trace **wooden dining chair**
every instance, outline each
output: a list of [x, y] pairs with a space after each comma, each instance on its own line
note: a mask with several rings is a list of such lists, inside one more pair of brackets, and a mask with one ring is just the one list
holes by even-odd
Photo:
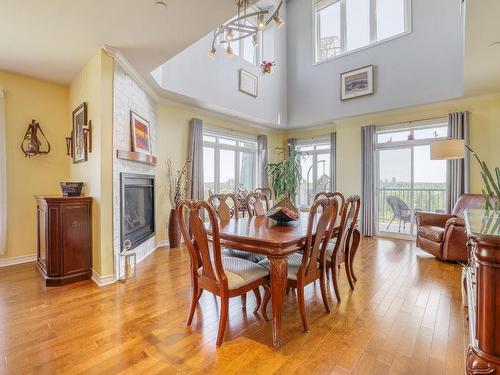
[[357, 225], [360, 207], [360, 199], [358, 195], [348, 197], [342, 210], [340, 224], [337, 230], [336, 236], [328, 245], [326, 251], [326, 272], [330, 271], [333, 285], [336, 297], [339, 303], [341, 299], [338, 286], [338, 270], [342, 264], [344, 264], [347, 278], [351, 289], [354, 290], [354, 282], [357, 280], [354, 275], [352, 263], [360, 241], [360, 234], [357, 229]]
[[259, 193], [264, 194], [267, 196], [269, 202], [273, 200], [272, 190], [270, 188], [266, 187], [260, 187], [262, 188], [257, 188], [255, 189], [255, 193]]
[[[213, 194], [209, 196], [208, 201], [214, 208], [218, 216], [221, 221], [228, 221], [232, 218], [238, 218], [239, 216], [238, 204], [237, 199], [235, 194]], [[227, 202], [228, 200], [232, 200], [233, 204], [233, 208], [231, 208]]]
[[[261, 193], [249, 193], [246, 197], [246, 201], [247, 209], [249, 217], [266, 215], [266, 214], [269, 209], [269, 199], [265, 194]], [[265, 208], [262, 202], [263, 199], [265, 202]]]
[[[237, 220], [239, 216], [238, 202], [235, 194], [214, 194], [209, 197], [208, 201], [214, 208], [218, 216], [220, 221], [228, 221], [232, 218]], [[256, 263], [265, 258], [263, 255], [232, 249], [224, 248], [222, 252], [222, 256], [230, 256], [245, 259]], [[230, 207], [227, 202], [228, 200], [232, 200], [233, 204], [233, 208]], [[246, 306], [246, 300], [244, 296], [242, 296], [242, 304]]]
[[[294, 253], [288, 257], [288, 276], [287, 287], [296, 288], [300, 315], [304, 330], [309, 331], [304, 298], [304, 287], [319, 279], [321, 292], [325, 309], [329, 314], [330, 310], [326, 288], [325, 258], [326, 250], [326, 246], [333, 230], [338, 211], [338, 204], [335, 199], [323, 198], [315, 201], [310, 209], [305, 246], [302, 253]], [[266, 288], [261, 310], [263, 315], [267, 320], [266, 308], [270, 298], [270, 291]], [[262, 260], [259, 264], [269, 269], [269, 259]], [[318, 219], [316, 214], [321, 206], [322, 211]]]
[[313, 200], [313, 202], [319, 199], [324, 198], [332, 198], [336, 200], [337, 200], [338, 206], [338, 211], [340, 215], [342, 213], [343, 207], [345, 203], [345, 198], [343, 194], [339, 192], [318, 192], [315, 196]]
[[[191, 325], [195, 309], [202, 292], [206, 290], [220, 297], [221, 303], [219, 325], [216, 346], [222, 345], [228, 314], [229, 298], [240, 296], [250, 291], [255, 293], [257, 304], [254, 312], [258, 311], [261, 301], [259, 287], [268, 288], [269, 273], [267, 269], [255, 263], [240, 258], [230, 257], [222, 257], [221, 252], [219, 228], [215, 210], [207, 201], [182, 200], [177, 206], [176, 211], [183, 237], [190, 256], [190, 263], [192, 291], [192, 300], [186, 325]], [[202, 215], [202, 210], [207, 211], [211, 229], [212, 245], [210, 250], [208, 237]], [[186, 208], [189, 214], [184, 215]]]

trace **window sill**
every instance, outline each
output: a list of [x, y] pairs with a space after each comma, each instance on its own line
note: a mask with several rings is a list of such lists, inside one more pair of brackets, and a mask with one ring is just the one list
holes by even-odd
[[[407, 31], [401, 34], [396, 35], [392, 37], [384, 39], [380, 41], [370, 44], [366, 46], [355, 49], [338, 55], [319, 61], [313, 61], [313, 66], [315, 66], [345, 57], [358, 52], [392, 41], [406, 36], [412, 33], [412, 29]], [[312, 60], [315, 60], [314, 56]]]

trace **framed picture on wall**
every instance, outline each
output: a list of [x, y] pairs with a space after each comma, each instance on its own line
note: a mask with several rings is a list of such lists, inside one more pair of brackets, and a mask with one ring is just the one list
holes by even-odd
[[73, 163], [75, 164], [83, 162], [88, 160], [88, 150], [86, 146], [87, 138], [85, 131], [87, 124], [87, 106], [86, 101], [79, 106], [72, 112], [72, 136], [73, 158]]
[[244, 93], [254, 97], [258, 97], [258, 77], [242, 69], [240, 69], [239, 74], [239, 90]]
[[341, 100], [346, 100], [354, 98], [373, 94], [374, 90], [373, 79], [373, 65], [367, 66], [350, 71], [342, 73], [340, 76], [341, 84], [340, 83], [341, 91]]
[[147, 154], [151, 154], [151, 143], [150, 126], [149, 122], [139, 115], [133, 111], [130, 111], [131, 134], [132, 142], [132, 151], [139, 152]]

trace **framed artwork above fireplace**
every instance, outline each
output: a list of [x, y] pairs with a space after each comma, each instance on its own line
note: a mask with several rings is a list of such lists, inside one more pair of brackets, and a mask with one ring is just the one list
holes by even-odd
[[151, 145], [151, 141], [150, 126], [149, 122], [142, 117], [138, 114], [133, 111], [130, 111], [131, 134], [132, 144], [132, 151], [137, 152], [148, 154], [152, 154]]

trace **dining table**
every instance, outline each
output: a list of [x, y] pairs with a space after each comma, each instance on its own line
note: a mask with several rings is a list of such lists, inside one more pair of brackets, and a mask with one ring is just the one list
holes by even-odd
[[[279, 223], [266, 216], [243, 217], [219, 222], [219, 230], [221, 246], [237, 250], [261, 254], [267, 256], [270, 262], [270, 286], [272, 306], [272, 331], [274, 347], [279, 348], [282, 343], [282, 307], [287, 284], [288, 256], [293, 253], [304, 249], [307, 232], [309, 213], [301, 213], [298, 220], [285, 223]], [[207, 231], [211, 233], [210, 223], [207, 223]]]

